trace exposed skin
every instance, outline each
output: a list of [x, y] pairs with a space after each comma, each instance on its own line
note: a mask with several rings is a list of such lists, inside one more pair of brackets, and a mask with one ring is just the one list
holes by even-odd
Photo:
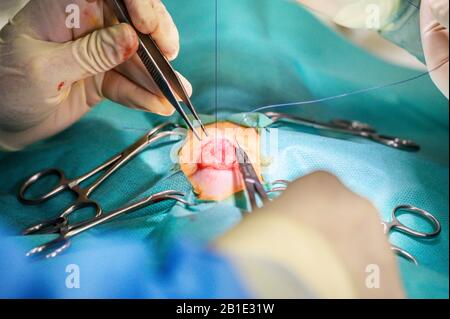
[[190, 132], [179, 154], [179, 161], [181, 169], [191, 182], [199, 199], [217, 201], [223, 200], [242, 190], [245, 188], [236, 157], [236, 149], [237, 145], [243, 148], [246, 152], [259, 176], [261, 171], [260, 162], [260, 139], [257, 130], [252, 128], [247, 128], [228, 122], [222, 122], [217, 124], [213, 124], [206, 126], [208, 137], [203, 134], [201, 142]]
[[[167, 100], [163, 97], [149, 76], [136, 54], [138, 46], [137, 35], [133, 28], [125, 24], [115, 25], [115, 20], [104, 0], [31, 0], [0, 33], [0, 126], [0, 146], [11, 149], [19, 149], [55, 134], [71, 125], [103, 99], [107, 98], [129, 107], [152, 112], [162, 115], [170, 115], [175, 111]], [[179, 37], [177, 29], [170, 15], [160, 0], [125, 0], [136, 27], [143, 33], [151, 34], [165, 55], [170, 59], [175, 59], [179, 51]], [[81, 23], [80, 28], [67, 28], [66, 23], [66, 7], [73, 4], [80, 7]], [[183, 79], [186, 88], [191, 93], [192, 89], [188, 81]]]

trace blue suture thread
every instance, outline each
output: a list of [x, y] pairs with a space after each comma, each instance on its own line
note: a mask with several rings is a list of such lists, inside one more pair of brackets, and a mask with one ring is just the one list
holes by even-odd
[[358, 90], [344, 93], [333, 96], [312, 100], [295, 102], [290, 103], [278, 104], [270, 105], [257, 108], [251, 111], [251, 113], [259, 112], [265, 110], [269, 109], [286, 107], [313, 104], [324, 102], [351, 96], [369, 92], [381, 89], [387, 88], [404, 84], [418, 79], [428, 75], [438, 69], [444, 65], [444, 63], [429, 71], [422, 73], [411, 78], [386, 84], [376, 86]]
[[[347, 97], [378, 90], [401, 85], [421, 78], [428, 75], [443, 66], [447, 62], [444, 62], [435, 68], [423, 73], [407, 79], [386, 84], [379, 85], [372, 87], [344, 93], [333, 96], [312, 100], [270, 105], [266, 106], [259, 107], [251, 111], [250, 113], [254, 113], [269, 109], [279, 108], [304, 105], [315, 104], [319, 103]], [[218, 4], [216, 0], [215, 7], [216, 31], [216, 41], [215, 45], [216, 55], [216, 62], [215, 60], [216, 67], [215, 74], [216, 80], [216, 91], [218, 86], [217, 79], [218, 75], [217, 74], [218, 70], [217, 69], [218, 60], [217, 62], [218, 46], [217, 40], [218, 32], [217, 28], [218, 10]], [[217, 91], [215, 96], [216, 102], [216, 123], [217, 125], [218, 103], [217, 98]], [[421, 9], [414, 3], [410, 0], [406, 0], [409, 4], [419, 10]], [[131, 130], [136, 130], [138, 129], [125, 128]]]
[[[314, 104], [343, 98], [364, 93], [396, 86], [404, 84], [418, 79], [428, 75], [443, 66], [447, 62], [445, 62], [428, 71], [423, 73], [407, 79], [386, 84], [378, 85], [376, 86], [358, 90], [344, 93], [328, 97], [313, 100], [294, 102], [281, 104], [277, 104], [259, 107], [251, 111], [251, 113], [259, 112], [265, 110], [270, 109], [287, 107]], [[421, 10], [418, 6], [410, 0], [406, 0], [410, 5], [415, 7], [416, 9]]]

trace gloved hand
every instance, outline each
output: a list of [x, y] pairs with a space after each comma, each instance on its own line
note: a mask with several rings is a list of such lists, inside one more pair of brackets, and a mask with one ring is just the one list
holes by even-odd
[[[448, 99], [449, 93], [449, 70], [448, 66], [449, 46], [449, 37], [448, 33], [449, 17], [449, 4], [448, 0], [422, 0], [421, 5], [421, 22], [422, 44], [428, 69], [432, 71], [430, 74], [433, 81]], [[369, 17], [375, 12], [369, 9], [376, 5], [380, 14], [378, 20], [379, 24], [377, 29], [381, 30], [387, 26], [400, 8], [403, 0], [296, 0], [300, 3], [305, 5], [315, 11], [324, 14], [338, 24], [350, 28], [373, 28], [374, 20]]]
[[422, 41], [423, 46], [428, 69], [431, 77], [434, 82], [444, 95], [449, 99], [449, 11], [449, 4], [448, 0], [422, 0], [421, 11], [421, 19]]
[[[380, 225], [381, 221], [378, 213], [372, 204], [352, 192], [335, 177], [326, 172], [316, 172], [291, 183], [286, 191], [277, 199], [245, 217], [241, 223], [216, 241], [215, 248], [229, 256], [243, 274], [249, 288], [258, 287], [259, 298], [288, 298], [303, 297], [298, 295], [299, 289], [291, 289], [298, 279], [298, 286], [306, 286], [311, 294], [304, 297], [313, 298], [402, 298], [404, 295], [394, 255]], [[379, 269], [379, 288], [375, 289], [367, 284], [371, 265], [377, 265]], [[281, 271], [290, 275], [280, 275]]]
[[[107, 98], [130, 107], [156, 113], [162, 115], [170, 115], [174, 111], [168, 101], [164, 99], [135, 53], [138, 47], [137, 33], [127, 24], [116, 24], [106, 1], [100, 0], [32, 0], [0, 31], [0, 147], [13, 150], [22, 148], [27, 145], [55, 134], [66, 128], [76, 121], [104, 98]], [[179, 35], [173, 20], [160, 0], [125, 0], [134, 23], [141, 32], [152, 35], [165, 55], [170, 59], [175, 59], [179, 50]], [[81, 18], [79, 28], [67, 28], [67, 20], [69, 14], [65, 12], [69, 5], [78, 6]], [[189, 92], [191, 92], [190, 84], [182, 77]]]

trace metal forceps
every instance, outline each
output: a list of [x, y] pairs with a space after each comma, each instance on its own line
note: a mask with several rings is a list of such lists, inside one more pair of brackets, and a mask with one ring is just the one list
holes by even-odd
[[[53, 219], [40, 223], [29, 228], [24, 231], [24, 235], [58, 233], [69, 224], [69, 216], [75, 212], [87, 208], [93, 208], [95, 211], [95, 217], [100, 218], [103, 214], [102, 208], [98, 202], [90, 199], [90, 195], [107, 179], [115, 172], [127, 163], [138, 154], [149, 146], [165, 137], [172, 136], [181, 136], [183, 133], [171, 130], [177, 126], [171, 123], [164, 123], [154, 128], [127, 149], [113, 157], [98, 167], [80, 177], [72, 179], [67, 178], [64, 172], [59, 169], [54, 168], [41, 171], [30, 177], [22, 186], [19, 194], [19, 198], [22, 203], [29, 205], [36, 205], [44, 202], [67, 190], [72, 191], [78, 198], [64, 210], [58, 218]], [[30, 188], [39, 181], [50, 176], [55, 176], [59, 177], [59, 182], [55, 187], [39, 197], [31, 198], [26, 195]], [[102, 173], [98, 178], [85, 188], [81, 187], [81, 184], [100, 173]]]
[[252, 164], [250, 159], [244, 150], [239, 146], [236, 149], [236, 157], [239, 164], [240, 171], [243, 177], [245, 186], [250, 200], [251, 207], [252, 211], [258, 208], [256, 194], [260, 197], [262, 201], [268, 201], [269, 198]]
[[[192, 114], [195, 119], [200, 125], [204, 133], [208, 135], [205, 128], [192, 103], [188, 95], [184, 86], [171, 65], [150, 35], [144, 34], [135, 29], [138, 35], [139, 45], [137, 53], [151, 76], [165, 97], [182, 117], [188, 126], [199, 140], [201, 139], [193, 124], [181, 106], [176, 96], [182, 99]], [[119, 22], [128, 24], [134, 28], [133, 23], [126, 6], [122, 0], [109, 0], [114, 10]]]
[[53, 258], [59, 255], [71, 245], [71, 238], [72, 238], [92, 228], [110, 221], [152, 204], [167, 200], [173, 200], [188, 205], [193, 205], [182, 198], [185, 194], [181, 192], [173, 191], [166, 191], [160, 193], [154, 194], [139, 201], [133, 203], [125, 207], [118, 209], [106, 214], [102, 214], [86, 221], [60, 228], [58, 231], [59, 236], [55, 239], [34, 248], [27, 253], [26, 256], [36, 256], [46, 251], [50, 251], [46, 256], [46, 258]]
[[[394, 208], [391, 214], [391, 221], [389, 222], [384, 221], [382, 224], [384, 229], [384, 233], [387, 235], [392, 231], [396, 230], [412, 237], [425, 239], [429, 238], [433, 238], [439, 235], [441, 231], [441, 226], [439, 221], [430, 213], [422, 209], [409, 205], [401, 205], [395, 208]], [[401, 211], [423, 217], [426, 220], [430, 222], [433, 226], [433, 230], [430, 232], [424, 232], [416, 230], [406, 226], [400, 222], [397, 216]], [[419, 265], [415, 257], [411, 254], [405, 250], [395, 245], [391, 245], [391, 249], [396, 253], [417, 265]]]
[[317, 129], [346, 134], [368, 139], [386, 146], [410, 152], [417, 152], [422, 147], [413, 141], [391, 136], [379, 134], [374, 128], [367, 124], [357, 121], [351, 121], [339, 119], [333, 120], [327, 123], [308, 119], [298, 116], [291, 115], [273, 112], [269, 112], [264, 114], [274, 122], [283, 120], [288, 121]]

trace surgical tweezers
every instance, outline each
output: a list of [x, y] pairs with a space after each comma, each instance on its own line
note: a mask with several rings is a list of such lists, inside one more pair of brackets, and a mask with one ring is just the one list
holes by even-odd
[[252, 211], [258, 208], [257, 200], [256, 195], [258, 195], [262, 201], [268, 201], [269, 199], [267, 194], [253, 166], [249, 157], [245, 151], [239, 146], [236, 149], [236, 158], [239, 164], [240, 171], [242, 175], [246, 189], [250, 202]]
[[178, 101], [177, 96], [184, 102], [192, 114], [194, 118], [201, 127], [204, 133], [208, 135], [204, 126], [189, 97], [183, 84], [171, 65], [150, 35], [144, 34], [138, 31], [134, 26], [126, 6], [122, 0], [109, 0], [112, 6], [119, 22], [128, 24], [136, 30], [139, 41], [139, 47], [137, 53], [149, 73], [159, 88], [162, 93], [180, 115], [198, 139], [201, 139], [193, 124], [184, 110]]
[[264, 114], [274, 122], [283, 121], [281, 120], [287, 121], [321, 130], [325, 130], [333, 132], [347, 134], [368, 139], [381, 144], [394, 148], [412, 152], [416, 152], [420, 150], [420, 145], [419, 145], [413, 141], [391, 136], [383, 135], [379, 134], [374, 128], [367, 124], [357, 121], [352, 121], [339, 119], [333, 120], [327, 123], [304, 118], [303, 117], [279, 113], [273, 112], [269, 112]]

